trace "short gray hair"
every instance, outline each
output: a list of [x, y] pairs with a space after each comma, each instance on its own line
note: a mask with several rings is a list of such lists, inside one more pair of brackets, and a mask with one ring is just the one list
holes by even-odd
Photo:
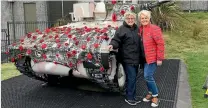
[[133, 18], [136, 18], [136, 14], [132, 12], [126, 12], [124, 15], [125, 20], [128, 16], [130, 16], [131, 15], [135, 17]]
[[147, 16], [150, 20], [151, 16], [151, 12], [147, 10], [143, 10], [139, 12], [138, 15], [139, 20], [142, 13], [144, 15]]

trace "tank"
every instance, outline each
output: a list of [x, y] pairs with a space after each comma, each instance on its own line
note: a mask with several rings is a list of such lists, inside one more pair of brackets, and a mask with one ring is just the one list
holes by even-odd
[[[82, 78], [87, 79], [100, 85], [105, 88], [112, 90], [112, 91], [123, 92], [125, 87], [126, 78], [124, 70], [121, 63], [118, 60], [118, 50], [110, 51], [107, 47], [109, 43], [114, 35], [116, 30], [123, 22], [124, 18], [123, 16], [126, 11], [132, 11], [136, 13], [141, 9], [141, 7], [149, 9], [155, 6], [157, 6], [162, 2], [148, 3], [140, 5], [138, 4], [134, 4], [130, 1], [126, 1], [118, 2], [114, 1], [110, 2], [104, 2], [102, 1], [98, 3], [92, 2], [79, 3], [73, 4], [73, 12], [69, 13], [72, 17], [72, 22], [66, 25], [57, 27], [47, 28], [43, 31], [37, 29], [36, 32], [29, 33], [25, 35], [23, 39], [9, 46], [8, 54], [11, 56], [11, 61], [15, 63], [15, 65], [20, 72], [25, 75], [34, 79], [44, 81], [49, 83], [47, 84], [57, 84], [60, 78], [65, 77], [71, 77]], [[106, 3], [113, 3], [111, 12], [106, 11]]]

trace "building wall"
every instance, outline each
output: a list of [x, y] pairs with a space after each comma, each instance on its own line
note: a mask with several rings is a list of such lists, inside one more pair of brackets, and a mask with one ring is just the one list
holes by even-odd
[[9, 2], [5, 1], [1, 1], [1, 28], [3, 29], [7, 29], [7, 21], [12, 21], [11, 6], [11, 4]]
[[[14, 20], [15, 22], [24, 22], [24, 3], [35, 3], [36, 5], [36, 17], [37, 21], [46, 21], [48, 20], [47, 11], [47, 5], [46, 1], [16, 1], [12, 2], [6, 1], [1, 1], [1, 23], [2, 21], [1, 25], [2, 29], [9, 29], [10, 32], [9, 33], [11, 38], [16, 37], [17, 39], [26, 34], [25, 31], [25, 25], [23, 23], [21, 24], [15, 24], [15, 25], [11, 23], [9, 24], [9, 28], [7, 28], [7, 22], [12, 22]], [[41, 25], [37, 25], [37, 28], [44, 29], [42, 28], [46, 28], [45, 27]], [[12, 5], [13, 7], [13, 14], [12, 11]], [[46, 24], [45, 26], [47, 26]], [[14, 29], [15, 27], [15, 31]]]

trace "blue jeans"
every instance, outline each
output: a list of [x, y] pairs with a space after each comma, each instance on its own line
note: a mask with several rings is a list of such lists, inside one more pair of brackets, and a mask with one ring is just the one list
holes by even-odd
[[149, 92], [151, 92], [153, 97], [154, 97], [158, 96], [158, 88], [155, 81], [153, 76], [156, 70], [157, 66], [157, 65], [158, 64], [154, 63], [149, 64], [145, 63], [144, 70], [144, 77], [146, 81], [147, 87]]
[[126, 76], [126, 99], [129, 100], [135, 100], [136, 94], [136, 78], [138, 71], [138, 65], [132, 65], [124, 63], [123, 65]]

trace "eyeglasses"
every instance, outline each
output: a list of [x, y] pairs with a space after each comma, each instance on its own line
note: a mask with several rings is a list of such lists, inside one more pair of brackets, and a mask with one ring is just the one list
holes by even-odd
[[125, 18], [128, 20], [134, 20], [136, 18]]

